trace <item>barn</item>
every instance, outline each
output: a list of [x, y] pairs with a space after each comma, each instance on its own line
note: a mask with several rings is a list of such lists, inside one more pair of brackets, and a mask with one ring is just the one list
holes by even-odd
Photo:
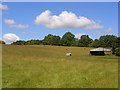
[[93, 55], [97, 55], [101, 56], [105, 55], [105, 52], [112, 52], [112, 49], [110, 48], [104, 48], [100, 47], [95, 49], [90, 50], [90, 54]]

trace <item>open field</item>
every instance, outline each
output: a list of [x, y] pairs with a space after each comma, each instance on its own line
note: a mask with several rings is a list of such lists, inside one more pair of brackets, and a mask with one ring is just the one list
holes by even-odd
[[[118, 86], [118, 57], [112, 55], [100, 56], [93, 56], [89, 55], [89, 50], [92, 48], [76, 47], [69, 47], [49, 46], [20, 46], [4, 45], [3, 48], [3, 60], [2, 62], [3, 76], [2, 80], [3, 88], [117, 88]], [[68, 49], [68, 51], [72, 53], [72, 56], [66, 56], [65, 57], [66, 49]]]

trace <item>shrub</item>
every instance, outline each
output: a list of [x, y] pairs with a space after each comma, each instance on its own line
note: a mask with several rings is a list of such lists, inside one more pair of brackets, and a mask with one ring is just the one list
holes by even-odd
[[5, 42], [1, 40], [0, 39], [0, 44], [5, 44]]
[[115, 54], [116, 56], [120, 56], [120, 47], [115, 49]]

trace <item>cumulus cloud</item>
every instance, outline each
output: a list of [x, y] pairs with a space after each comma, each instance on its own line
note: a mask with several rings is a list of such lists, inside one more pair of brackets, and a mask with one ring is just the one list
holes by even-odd
[[6, 5], [0, 4], [0, 10], [7, 10], [8, 8], [8, 6]]
[[63, 28], [84, 28], [90, 30], [92, 30], [102, 28], [102, 27], [103, 26], [98, 23], [83, 16], [76, 16], [76, 14], [71, 12], [66, 11], [62, 11], [58, 16], [56, 15], [52, 15], [52, 12], [49, 10], [47, 10], [41, 13], [41, 14], [37, 16], [35, 20], [35, 24], [40, 25], [44, 25], [48, 28], [52, 29]]
[[85, 35], [85, 33], [77, 33], [76, 35], [75, 33], [75, 38], [76, 38], [80, 39], [82, 35]]
[[24, 29], [30, 27], [27, 25], [22, 24], [18, 24], [12, 19], [5, 19], [4, 22], [5, 24], [10, 26], [11, 27], [20, 29]]
[[2, 38], [2, 40], [8, 43], [14, 42], [18, 40], [20, 40], [20, 39], [16, 34], [10, 33], [6, 33], [8, 34], [4, 34]]

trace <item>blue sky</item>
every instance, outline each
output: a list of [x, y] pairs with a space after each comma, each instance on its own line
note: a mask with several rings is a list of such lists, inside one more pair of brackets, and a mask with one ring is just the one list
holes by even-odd
[[[92, 3], [84, 2], [78, 2], [72, 3], [74, 2], [53, 3], [54, 2], [49, 3], [35, 2], [36, 3], [25, 2], [23, 3], [7, 2], [2, 4], [7, 6], [7, 9], [2, 11], [2, 36], [9, 33], [14, 34], [19, 37], [19, 39], [23, 40], [38, 39], [43, 39], [46, 35], [50, 34], [62, 36], [64, 33], [69, 31], [76, 35], [76, 37], [78, 37], [83, 34], [85, 34], [89, 35], [92, 39], [99, 38], [101, 35], [112, 34], [117, 36], [118, 34], [118, 4], [114, 2], [106, 2], [100, 3], [90, 2]], [[87, 18], [88, 22], [90, 19], [92, 23], [93, 20], [97, 26], [98, 24], [98, 28], [91, 29], [87, 29], [85, 25], [85, 27], [83, 27], [79, 25], [76, 29], [75, 25], [71, 25], [71, 27], [67, 27], [69, 23], [68, 21], [66, 26], [64, 26], [65, 21], [64, 23], [62, 19], [61, 23], [62, 21], [61, 29], [56, 26], [56, 28], [52, 26], [52, 30], [50, 27], [51, 27], [49, 23], [48, 25], [48, 22], [56, 24], [56, 22], [53, 22], [52, 19], [47, 22], [40, 17], [39, 18], [37, 23], [39, 24], [37, 26], [35, 22], [37, 16], [39, 16], [43, 13], [47, 10], [52, 13], [52, 14], [49, 16], [53, 18], [55, 14], [57, 17], [58, 18], [61, 13], [66, 11], [66, 12], [68, 15], [72, 13], [73, 14], [78, 18], [79, 18], [79, 16], [86, 18]], [[5, 23], [5, 19], [6, 21], [7, 22], [12, 22], [12, 25], [11, 23]], [[39, 20], [42, 20], [40, 23]], [[46, 17], [44, 16], [44, 18], [48, 18]], [[93, 26], [89, 27], [92, 28]], [[74, 22], [73, 20], [72, 24]], [[93, 24], [94, 23], [90, 24], [93, 25]], [[59, 21], [61, 20], [60, 18]], [[79, 23], [78, 21], [77, 24]]]

